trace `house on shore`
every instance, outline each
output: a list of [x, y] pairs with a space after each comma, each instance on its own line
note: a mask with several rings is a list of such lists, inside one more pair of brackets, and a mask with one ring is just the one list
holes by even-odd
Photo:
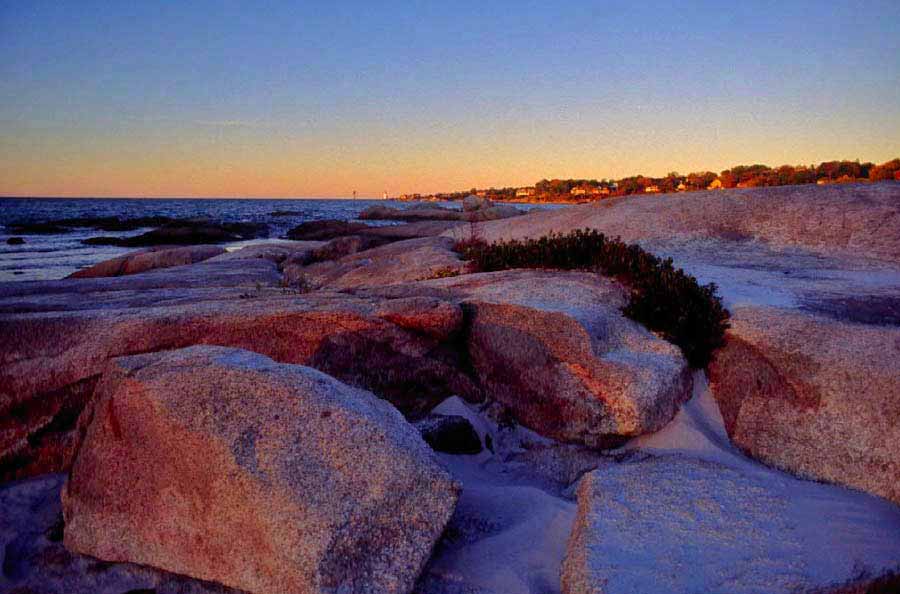
[[570, 191], [570, 195], [577, 196], [582, 196], [587, 194], [587, 190], [585, 188], [581, 187], [573, 187]]
[[711, 182], [707, 188], [709, 190], [718, 190], [723, 189], [723, 185], [720, 179], [718, 178], [717, 178]]
[[678, 192], [684, 192], [687, 190], [687, 186], [685, 185], [684, 181], [681, 181], [676, 188], [677, 193]]
[[535, 195], [535, 187], [523, 187], [516, 190], [515, 197], [530, 197]]
[[645, 187], [644, 189], [644, 193], [657, 193], [661, 192], [659, 186], [654, 184], [655, 185], [650, 185]]

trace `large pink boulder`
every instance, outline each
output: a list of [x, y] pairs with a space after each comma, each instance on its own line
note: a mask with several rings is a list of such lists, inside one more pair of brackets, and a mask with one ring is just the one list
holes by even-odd
[[264, 356], [237, 349], [205, 346], [118, 359], [109, 364], [97, 389], [86, 436], [62, 495], [67, 549], [108, 561], [140, 563], [258, 593], [369, 592], [402, 593], [409, 592], [455, 507], [459, 487], [437, 463], [431, 450], [395, 408], [368, 392], [351, 387], [308, 367], [278, 364]]

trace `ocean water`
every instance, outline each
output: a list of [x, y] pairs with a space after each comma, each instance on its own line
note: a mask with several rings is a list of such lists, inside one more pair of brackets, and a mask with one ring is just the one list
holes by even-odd
[[[357, 220], [360, 212], [374, 203], [404, 208], [409, 204], [388, 200], [295, 199], [94, 199], [0, 198], [0, 282], [60, 279], [79, 269], [133, 250], [114, 246], [91, 246], [80, 243], [86, 238], [106, 235], [123, 236], [141, 234], [150, 228], [124, 232], [77, 228], [68, 233], [52, 235], [18, 235], [25, 239], [24, 245], [7, 245], [7, 239], [12, 235], [5, 225], [21, 222], [37, 222], [79, 217], [107, 217], [132, 218], [157, 215], [178, 218], [205, 217], [215, 221], [236, 222], [263, 222], [269, 225], [269, 239], [282, 237], [287, 230], [305, 221], [328, 219]], [[291, 216], [272, 216], [274, 211], [290, 211], [298, 213]], [[393, 224], [386, 221], [365, 221], [374, 225]], [[459, 209], [459, 203], [438, 203]], [[533, 209], [536, 205], [518, 205], [524, 209]]]

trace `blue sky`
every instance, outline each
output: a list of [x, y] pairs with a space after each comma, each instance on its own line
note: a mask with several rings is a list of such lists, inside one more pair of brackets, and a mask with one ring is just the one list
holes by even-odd
[[748, 2], [735, 7], [720, 3], [532, 2], [313, 3], [309, 2], [11, 2], [0, 2], [0, 194], [109, 195], [345, 195], [352, 186], [364, 193], [447, 190], [482, 185], [522, 185], [543, 177], [607, 177], [722, 168], [739, 163], [804, 163], [839, 158], [881, 161], [900, 155], [900, 2]]

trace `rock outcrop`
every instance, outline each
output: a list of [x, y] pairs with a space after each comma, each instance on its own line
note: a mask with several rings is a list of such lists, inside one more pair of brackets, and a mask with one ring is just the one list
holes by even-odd
[[254, 592], [409, 592], [453, 511], [460, 488], [438, 464], [420, 436], [395, 409], [372, 394], [351, 387], [308, 367], [278, 364], [256, 353], [218, 347], [195, 347], [113, 360], [98, 385], [85, 437], [62, 495], [67, 549], [109, 561], [144, 564]]
[[348, 235], [333, 239], [309, 253], [308, 257], [301, 259], [293, 259], [293, 263], [307, 264], [324, 261], [337, 260], [345, 256], [376, 248], [390, 242], [389, 238], [365, 235]]
[[466, 314], [466, 349], [475, 375], [487, 397], [504, 405], [518, 422], [552, 439], [598, 447], [614, 445], [629, 437], [657, 430], [669, 422], [691, 392], [691, 376], [686, 362], [677, 347], [660, 339], [620, 313], [627, 299], [622, 285], [595, 274], [573, 272], [509, 271], [466, 275], [373, 290], [373, 294], [393, 297], [417, 293], [460, 302]]
[[156, 247], [129, 253], [119, 257], [104, 261], [71, 274], [69, 278], [86, 278], [120, 276], [139, 273], [155, 269], [192, 264], [206, 260], [225, 253], [225, 249], [217, 246], [189, 246], [185, 247]]
[[428, 237], [401, 241], [352, 254], [334, 261], [323, 262], [307, 266], [302, 263], [292, 263], [284, 266], [285, 283], [289, 286], [294, 286], [302, 279], [314, 288], [340, 290], [389, 285], [446, 276], [454, 276], [463, 272], [467, 265], [452, 248], [454, 241], [444, 237]]
[[846, 579], [862, 571], [877, 573], [900, 564], [900, 510], [870, 496], [763, 472], [745, 472], [713, 462], [678, 456], [663, 456], [623, 463], [586, 474], [577, 488], [578, 509], [562, 569], [562, 594], [610, 594], [640, 592], [674, 592], [785, 593], [802, 592]]
[[180, 220], [168, 223], [140, 235], [124, 237], [115, 237], [105, 236], [88, 238], [82, 242], [88, 245], [112, 245], [124, 247], [132, 247], [170, 245], [191, 245], [224, 243], [264, 237], [268, 234], [268, 226], [264, 223], [236, 222], [217, 222], [197, 219], [199, 220]]
[[226, 253], [216, 256], [209, 261], [214, 262], [224, 262], [242, 260], [264, 259], [278, 264], [282, 264], [289, 260], [306, 258], [309, 254], [326, 244], [322, 241], [266, 241], [258, 243], [251, 243], [236, 249], [231, 249]]
[[845, 484], [900, 503], [900, 376], [900, 326], [861, 325], [797, 311], [746, 306], [733, 309], [734, 316], [727, 343], [709, 367], [711, 385], [732, 441], [746, 453], [766, 463], [807, 478]]
[[465, 197], [462, 202], [462, 207], [464, 212], [472, 212], [490, 208], [494, 206], [494, 203], [489, 199], [472, 194]]
[[476, 233], [487, 240], [533, 237], [587, 227], [636, 243], [659, 255], [668, 257], [704, 283], [715, 282], [733, 316], [729, 342], [709, 371], [731, 438], [751, 456], [805, 477], [848, 485], [898, 501], [896, 456], [888, 453], [898, 449], [896, 411], [900, 410], [900, 377], [893, 362], [900, 354], [897, 331], [900, 316], [900, 183], [889, 183], [769, 188], [622, 198], [477, 225]]
[[522, 214], [520, 210], [510, 205], [503, 204], [472, 210], [456, 210], [428, 204], [415, 204], [407, 208], [401, 209], [378, 205], [371, 206], [360, 213], [359, 218], [366, 220], [391, 220], [414, 221], [434, 220], [453, 221], [469, 221], [467, 222], [498, 220], [516, 216]]
[[278, 287], [282, 278], [277, 262], [266, 258], [248, 258], [236, 264], [227, 253], [193, 265], [180, 266], [126, 276], [0, 283], [0, 313], [22, 313], [148, 307], [211, 301], [236, 299], [257, 287]]
[[555, 231], [562, 232], [582, 228], [592, 228], [628, 242], [637, 242], [649, 247], [661, 244], [671, 247], [679, 242], [700, 239], [717, 239], [731, 244], [747, 240], [763, 242], [772, 249], [800, 248], [815, 254], [869, 258], [900, 263], [900, 207], [898, 203], [900, 183], [887, 182], [875, 184], [845, 184], [814, 187], [798, 186], [683, 193], [660, 196], [630, 196], [550, 211], [543, 211], [504, 221], [480, 225], [479, 232], [486, 241], [526, 237], [539, 237]]
[[438, 236], [446, 232], [466, 225], [466, 223], [461, 221], [425, 220], [421, 221], [372, 227], [365, 230], [365, 234], [369, 236], [386, 237], [393, 241], [400, 241], [406, 239], [413, 239], [417, 238]]
[[507, 407], [518, 421], [542, 434], [562, 441], [581, 443], [593, 447], [609, 447], [627, 438], [660, 429], [672, 418], [691, 390], [687, 365], [677, 348], [653, 336], [615, 312], [609, 310], [601, 319], [610, 334], [601, 334], [584, 318], [515, 304], [469, 303], [471, 314], [469, 341], [470, 356], [486, 393]]
[[550, 438], [604, 448], [629, 437], [657, 430], [669, 422], [690, 394], [691, 381], [688, 367], [678, 348], [656, 337], [620, 312], [624, 299], [622, 286], [594, 275], [523, 272], [517, 274], [473, 275], [445, 283], [466, 292], [465, 306], [468, 319], [468, 353], [485, 393], [508, 408], [519, 422]]
[[[13, 478], [66, 469], [79, 439], [74, 427], [107, 360], [123, 355], [205, 344], [240, 347], [259, 352], [282, 362], [310, 365], [351, 384], [370, 389], [416, 419], [439, 400], [455, 393], [476, 401], [488, 390], [522, 423], [550, 437], [592, 445], [604, 445], [660, 427], [672, 416], [689, 390], [690, 378], [679, 351], [620, 315], [624, 294], [619, 286], [596, 275], [517, 272], [453, 277], [465, 267], [444, 237], [399, 242], [330, 262], [300, 268], [328, 290], [303, 293], [283, 287], [277, 264], [268, 258], [252, 258], [236, 263], [222, 255], [205, 262], [125, 277], [71, 280], [59, 283], [17, 283], [0, 302], [0, 329], [7, 338], [0, 348], [0, 408], [6, 415], [0, 425], [0, 476]], [[247, 282], [232, 285], [236, 268]], [[352, 290], [358, 295], [327, 292], [334, 289]]]
[[332, 219], [318, 220], [304, 222], [294, 227], [287, 232], [286, 238], [296, 240], [316, 240], [320, 241], [333, 239], [341, 236], [350, 235], [371, 228], [365, 224]]
[[274, 263], [263, 258], [240, 261], [239, 271], [254, 284], [231, 286], [234, 262], [204, 263], [124, 277], [71, 280], [39, 284], [15, 283], [0, 300], [0, 329], [4, 339], [0, 345], [0, 477], [4, 480], [67, 469], [78, 440], [74, 427], [107, 360], [118, 356], [205, 344], [232, 346], [254, 350], [282, 362], [308, 364], [350, 383], [375, 391], [414, 417], [422, 414], [449, 394], [478, 394], [459, 362], [460, 353], [447, 342], [462, 329], [463, 317], [458, 304], [430, 297], [366, 298], [334, 293], [297, 294], [279, 287], [280, 276]]
[[21, 221], [8, 224], [7, 229], [20, 229], [22, 233], [28, 234], [39, 233], [67, 233], [76, 228], [89, 228], [107, 231], [130, 231], [145, 228], [157, 227], [174, 223], [189, 224], [192, 220], [180, 220], [165, 216], [148, 216], [128, 218], [123, 218], [112, 216], [85, 216], [52, 220], [36, 221]]

